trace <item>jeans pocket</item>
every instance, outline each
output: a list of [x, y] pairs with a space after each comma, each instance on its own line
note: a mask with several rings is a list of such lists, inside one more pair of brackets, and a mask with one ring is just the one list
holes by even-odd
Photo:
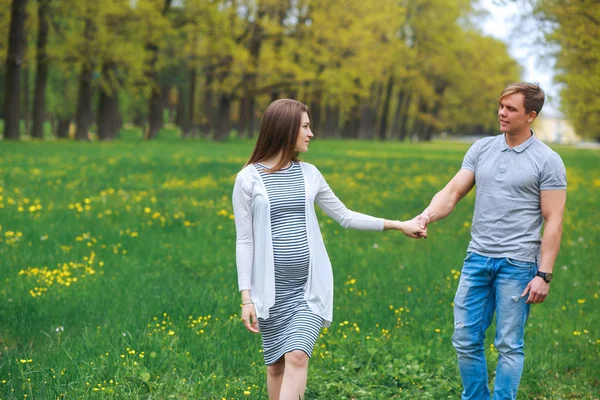
[[464, 259], [465, 262], [470, 260], [472, 257], [474, 253], [475, 252], [467, 252], [466, 257]]
[[521, 268], [531, 269], [534, 265], [534, 263], [530, 262], [522, 261], [509, 258], [506, 258], [506, 261], [511, 265], [516, 267]]

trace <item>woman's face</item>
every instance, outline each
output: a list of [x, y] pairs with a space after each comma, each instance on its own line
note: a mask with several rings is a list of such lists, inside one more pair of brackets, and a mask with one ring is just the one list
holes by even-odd
[[302, 152], [308, 152], [308, 144], [310, 140], [314, 135], [310, 128], [310, 121], [307, 113], [305, 111], [302, 115], [300, 129], [298, 133], [295, 149], [295, 151]]

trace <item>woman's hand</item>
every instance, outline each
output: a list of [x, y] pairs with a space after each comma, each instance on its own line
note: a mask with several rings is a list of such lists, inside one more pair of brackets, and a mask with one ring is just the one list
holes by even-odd
[[396, 229], [402, 231], [405, 235], [409, 237], [418, 239], [419, 238], [427, 238], [427, 228], [421, 228], [421, 223], [416, 218], [406, 221], [396, 221]]
[[254, 303], [249, 302], [242, 305], [242, 309], [241, 318], [247, 330], [254, 333], [259, 333], [258, 320], [256, 314]]

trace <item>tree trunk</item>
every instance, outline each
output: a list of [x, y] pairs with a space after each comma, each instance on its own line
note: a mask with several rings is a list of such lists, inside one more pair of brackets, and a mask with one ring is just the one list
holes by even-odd
[[[159, 53], [159, 47], [154, 43], [147, 43], [146, 48], [150, 53], [150, 59], [148, 63], [148, 70], [147, 77], [152, 86], [150, 98], [148, 103], [149, 107], [148, 124], [148, 129], [146, 133], [146, 139], [155, 139], [158, 135], [159, 130], [162, 128], [163, 124], [164, 95], [162, 91], [162, 86], [156, 81], [157, 79], [156, 65]], [[162, 15], [166, 15], [171, 6], [172, 0], [165, 0]]]
[[30, 132], [31, 123], [30, 122], [30, 106], [29, 108], [30, 100], [30, 93], [29, 70], [29, 65], [25, 65], [22, 71], [23, 93], [23, 105], [22, 118], [24, 125], [24, 132]]
[[133, 123], [134, 125], [142, 128], [143, 130], [144, 128], [146, 119], [142, 113], [142, 112], [138, 110], [138, 111], [135, 112], [133, 119]]
[[[352, 139], [358, 138], [359, 134], [360, 117], [359, 112], [360, 114], [360, 109], [358, 103], [355, 104], [350, 111], [348, 118], [345, 122], [343, 131], [342, 132], [342, 137], [347, 138], [354, 138]], [[357, 103], [360, 100], [356, 99]]]
[[242, 98], [240, 102], [239, 129], [240, 137], [245, 138], [249, 138], [253, 137], [255, 128], [254, 110], [255, 108], [255, 98], [250, 94], [248, 94]]
[[239, 102], [238, 121], [238, 125], [237, 129], [241, 138], [246, 137], [247, 125], [247, 104], [248, 98], [244, 95]]
[[412, 92], [407, 92], [404, 99], [401, 111], [401, 118], [400, 123], [398, 126], [399, 131], [399, 135], [398, 139], [401, 141], [405, 140], [408, 132], [409, 126], [409, 112], [412, 101], [413, 96]]
[[18, 140], [20, 136], [19, 128], [20, 120], [20, 88], [21, 66], [23, 62], [24, 53], [26, 8], [27, 0], [13, 0], [11, 10], [11, 19], [10, 23], [8, 51], [6, 61], [6, 74], [4, 114], [5, 118], [4, 135], [4, 139]]
[[153, 87], [149, 102], [149, 113], [147, 139], [157, 139], [159, 131], [164, 127], [164, 109], [166, 108], [168, 101], [168, 92], [170, 89], [167, 84], [155, 84]]
[[340, 123], [339, 119], [340, 113], [339, 108], [331, 105], [326, 105], [325, 112], [326, 116], [324, 121], [323, 128], [320, 133], [325, 137], [328, 138], [338, 137], [340, 128], [339, 123]]
[[121, 117], [119, 109], [119, 99], [118, 94], [119, 84], [115, 76], [116, 70], [116, 63], [108, 61], [103, 64], [102, 70], [102, 74], [104, 81], [104, 85], [101, 85], [97, 114], [97, 118], [98, 136], [100, 140], [113, 140], [117, 138], [121, 125]]
[[212, 85], [215, 77], [214, 74], [214, 66], [207, 66], [205, 70], [205, 86], [204, 97], [203, 112], [204, 116], [203, 120], [201, 124], [201, 129], [205, 136], [209, 136], [215, 129], [215, 123], [213, 103], [213, 90]]
[[256, 126], [255, 111], [256, 105], [256, 101], [254, 96], [250, 96], [248, 100], [247, 109], [247, 115], [246, 117], [248, 125], [247, 127], [248, 129], [248, 136], [246, 137], [252, 138], [254, 135], [257, 128]]
[[86, 62], [82, 66], [80, 75], [79, 92], [76, 116], [75, 120], [76, 125], [75, 140], [89, 140], [89, 128], [91, 124], [92, 102], [93, 92], [92, 81], [93, 67]]
[[36, 61], [37, 65], [36, 70], [36, 78], [34, 98], [33, 117], [33, 128], [31, 132], [32, 138], [43, 139], [43, 128], [45, 119], [46, 97], [46, 88], [48, 73], [48, 62], [46, 52], [46, 48], [48, 37], [48, 0], [39, 0], [38, 15], [38, 33]]
[[244, 87], [244, 92], [241, 103], [240, 126], [240, 137], [251, 137], [254, 133], [254, 114], [257, 71], [259, 66], [259, 58], [263, 40], [265, 36], [262, 24], [266, 13], [263, 2], [259, 2], [259, 7], [253, 23], [252, 21], [251, 32], [248, 47], [249, 57], [248, 69], [243, 75], [242, 80]]
[[58, 124], [56, 133], [56, 137], [59, 138], [68, 138], [69, 131], [71, 120], [70, 118], [59, 118], [58, 120]]
[[393, 122], [392, 131], [392, 136], [397, 139], [401, 141], [405, 139], [407, 133], [408, 121], [409, 120], [408, 113], [410, 106], [412, 98], [412, 93], [408, 90], [402, 88], [398, 94], [398, 101]]
[[[184, 120], [185, 128], [187, 128], [188, 134], [194, 135], [197, 127], [195, 116], [196, 104], [196, 86], [197, 76], [196, 68], [192, 66], [189, 72], [189, 91], [188, 102], [187, 113], [185, 113], [185, 107], [181, 107], [184, 111]], [[181, 96], [182, 101], [184, 96]]]
[[[93, 87], [92, 83], [94, 66], [91, 60], [93, 58], [89, 53], [82, 65], [80, 74], [79, 93], [76, 116], [75, 117], [76, 125], [75, 140], [89, 140], [89, 130], [92, 120], [92, 107]], [[88, 43], [92, 41], [95, 31], [94, 23], [88, 16], [85, 20], [84, 35]]]
[[375, 136], [377, 117], [377, 109], [382, 90], [382, 86], [380, 85], [373, 84], [371, 88], [371, 94], [369, 99], [363, 100], [360, 109], [360, 119], [358, 135], [360, 139], [371, 139]]
[[216, 125], [215, 139], [221, 141], [225, 140], [229, 137], [230, 127], [231, 120], [230, 119], [231, 97], [225, 93], [221, 93], [219, 100], [219, 106]]
[[[286, 29], [286, 25], [285, 21], [289, 10], [293, 8], [293, 7], [290, 1], [280, 1], [277, 10], [277, 18], [279, 26], [279, 31], [275, 38], [273, 43], [274, 53], [275, 58], [279, 60], [280, 56], [281, 48], [283, 47]], [[276, 87], [271, 90], [270, 95], [271, 102], [275, 101], [281, 97], [280, 89]], [[302, 42], [301, 41], [300, 37], [297, 37], [298, 42]]]
[[320, 83], [317, 83], [317, 87], [313, 93], [313, 96], [311, 102], [310, 108], [312, 120], [311, 123], [311, 129], [317, 132], [321, 125], [321, 101], [323, 96], [321, 87]]
[[[180, 85], [178, 92], [179, 93], [178, 110], [177, 114], [179, 118], [179, 125], [182, 130], [182, 136], [184, 137], [196, 136], [198, 129], [197, 118], [195, 118], [196, 112], [197, 67], [195, 63], [197, 56], [196, 54], [198, 35], [196, 31], [196, 27], [194, 24], [194, 30], [192, 40], [192, 49], [190, 59], [188, 66], [188, 79], [189, 81], [187, 85]], [[189, 90], [186, 101], [184, 86], [188, 86]]]
[[427, 114], [427, 119], [423, 121], [422, 125], [418, 133], [419, 140], [429, 141], [431, 140], [442, 108], [443, 96], [446, 89], [446, 84], [443, 82], [438, 82], [435, 86], [434, 91], [435, 89], [436, 96], [433, 104], [426, 104], [425, 102], [421, 102], [420, 111]]
[[429, 111], [429, 106], [426, 100], [421, 96], [418, 101], [418, 109], [413, 126], [411, 139], [415, 138], [420, 141], [426, 129], [427, 123], [428, 125], [427, 119], [430, 118]]
[[373, 107], [368, 103], [364, 103], [360, 108], [360, 119], [358, 135], [359, 139], [371, 139], [374, 137], [376, 126], [375, 127], [376, 119], [376, 113]]
[[119, 102], [117, 93], [109, 93], [102, 91], [99, 97], [99, 107], [97, 116], [98, 136], [100, 140], [113, 140], [117, 138], [121, 127], [121, 118], [119, 110]]
[[391, 96], [394, 83], [394, 78], [393, 74], [390, 74], [388, 81], [384, 100], [383, 104], [379, 130], [379, 140], [385, 140], [387, 135], [387, 125], [389, 113], [389, 109], [391, 100]]
[[153, 84], [153, 85], [149, 102], [148, 130], [146, 136], [147, 139], [153, 139], [157, 138], [159, 130], [163, 127], [163, 110], [162, 103], [163, 105], [161, 88], [157, 83]]
[[[187, 111], [188, 105], [186, 99], [186, 92], [184, 88], [184, 85], [180, 85], [178, 89], [178, 98], [176, 116], [176, 125], [180, 127], [182, 134], [182, 138], [186, 138], [190, 137], [192, 132], [191, 127], [191, 123], [188, 117]], [[192, 90], [192, 88], [189, 89]]]
[[402, 111], [404, 103], [408, 94], [407, 90], [401, 88], [398, 93], [397, 98], [397, 102], [392, 123], [391, 130], [391, 137], [395, 139], [399, 139], [401, 135], [400, 128], [402, 121]]

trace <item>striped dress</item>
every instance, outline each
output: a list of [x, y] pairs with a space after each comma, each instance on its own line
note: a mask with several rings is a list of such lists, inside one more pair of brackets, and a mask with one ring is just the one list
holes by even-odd
[[287, 353], [296, 350], [303, 350], [310, 358], [324, 320], [310, 310], [304, 298], [305, 288], [308, 276], [310, 256], [307, 237], [305, 207], [305, 185], [300, 163], [292, 162], [291, 166], [274, 173], [266, 172], [267, 168], [260, 164], [255, 164], [266, 189], [269, 198], [275, 274], [275, 303], [269, 310], [269, 318], [265, 319], [259, 318], [259, 325], [262, 335], [264, 360], [267, 365], [273, 364]]

